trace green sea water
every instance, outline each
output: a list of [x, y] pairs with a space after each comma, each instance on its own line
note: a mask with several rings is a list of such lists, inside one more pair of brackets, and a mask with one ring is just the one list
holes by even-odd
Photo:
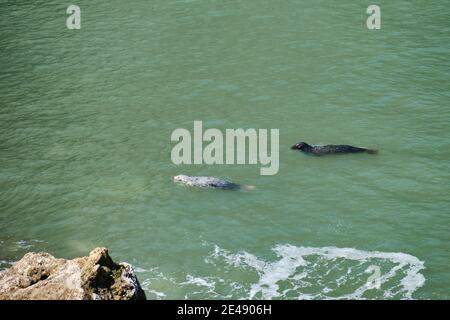
[[[449, 9], [447, 1], [377, 1], [382, 13], [380, 30], [368, 30], [366, 25], [368, 1], [246, 1], [172, 0], [132, 1], [75, 1], [81, 9], [81, 30], [66, 29], [67, 3], [59, 1], [0, 0], [0, 268], [7, 268], [27, 251], [46, 251], [58, 257], [70, 258], [85, 255], [96, 246], [107, 246], [113, 259], [133, 264], [149, 299], [237, 298], [310, 299], [337, 298], [450, 299], [450, 185], [449, 72], [450, 36]], [[280, 170], [276, 176], [260, 176], [258, 165], [174, 165], [171, 160], [171, 132], [178, 128], [193, 129], [193, 120], [202, 120], [205, 128], [271, 128], [280, 129]], [[245, 192], [194, 190], [173, 184], [172, 177], [179, 174], [221, 176], [256, 188]], [[363, 145], [381, 150], [378, 155], [311, 157], [289, 149], [297, 142]], [[381, 278], [379, 287], [367, 287], [375, 265]]]

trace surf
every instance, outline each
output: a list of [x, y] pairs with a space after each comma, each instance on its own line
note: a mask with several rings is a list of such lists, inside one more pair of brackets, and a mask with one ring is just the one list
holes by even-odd
[[[171, 279], [167, 285], [186, 292], [185, 299], [194, 299], [199, 296], [206, 295], [212, 298], [225, 299], [297, 299], [301, 300], [324, 299], [413, 299], [418, 289], [422, 287], [426, 281], [421, 272], [425, 267], [424, 262], [412, 255], [401, 252], [368, 251], [352, 248], [295, 246], [290, 244], [278, 244], [271, 248], [274, 258], [261, 257], [246, 251], [231, 252], [214, 244], [210, 252], [204, 259], [204, 264], [211, 266], [214, 271], [207, 274], [197, 274], [192, 270], [186, 270], [185, 276], [180, 279], [164, 276], [165, 279]], [[379, 269], [379, 287], [374, 287], [371, 282], [374, 275], [372, 271]]]

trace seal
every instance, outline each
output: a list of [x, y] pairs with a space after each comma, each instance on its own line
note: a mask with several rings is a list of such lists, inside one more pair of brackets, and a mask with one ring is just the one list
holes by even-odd
[[232, 182], [222, 179], [214, 177], [204, 176], [205, 177], [197, 176], [178, 175], [174, 177], [174, 182], [176, 182], [192, 187], [204, 188], [221, 189], [231, 190], [240, 189], [241, 186]]
[[300, 142], [292, 145], [291, 149], [296, 149], [308, 154], [311, 154], [319, 156], [323, 155], [336, 154], [358, 153], [362, 153], [377, 154], [379, 150], [370, 149], [361, 147], [357, 147], [349, 145], [310, 145], [305, 142]]

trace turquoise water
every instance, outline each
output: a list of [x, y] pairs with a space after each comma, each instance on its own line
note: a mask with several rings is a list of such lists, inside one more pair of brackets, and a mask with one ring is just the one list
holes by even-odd
[[[369, 298], [450, 299], [449, 140], [449, 40], [448, 4], [443, 1], [378, 1], [382, 14], [382, 30], [366, 30], [366, 2], [293, 1], [278, 3], [271, 1], [76, 1], [81, 9], [81, 30], [68, 30], [65, 24], [67, 4], [56, 1], [24, 1], [0, 0], [0, 267], [5, 268], [28, 251], [45, 250], [56, 256], [70, 258], [87, 254], [94, 247], [107, 246], [114, 259], [133, 263], [149, 298], [272, 298], [276, 299]], [[258, 165], [173, 165], [170, 158], [172, 130], [179, 128], [193, 129], [193, 120], [202, 120], [205, 128], [280, 128], [280, 172], [273, 176], [260, 176]], [[344, 143], [379, 148], [378, 157], [365, 154], [319, 158], [306, 156], [288, 148], [298, 140], [313, 143]], [[222, 176], [257, 188], [247, 192], [193, 190], [173, 184], [172, 176], [180, 174]], [[373, 272], [370, 266], [380, 267], [381, 287], [369, 289], [365, 285]]]

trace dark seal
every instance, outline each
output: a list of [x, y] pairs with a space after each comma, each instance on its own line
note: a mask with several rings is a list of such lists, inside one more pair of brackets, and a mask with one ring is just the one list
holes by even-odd
[[339, 154], [358, 153], [362, 153], [377, 154], [378, 150], [364, 148], [362, 147], [358, 147], [347, 145], [310, 145], [305, 142], [300, 142], [293, 145], [290, 149], [296, 149], [308, 154], [319, 155]]

